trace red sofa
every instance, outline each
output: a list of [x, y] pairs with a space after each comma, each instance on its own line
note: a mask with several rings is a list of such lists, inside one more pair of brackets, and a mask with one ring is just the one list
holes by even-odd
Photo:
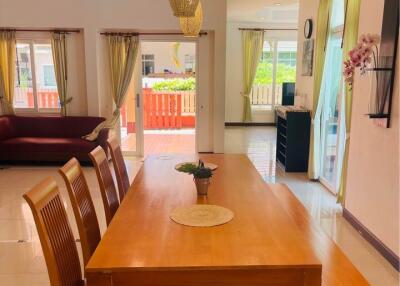
[[108, 130], [102, 130], [94, 143], [80, 138], [89, 133], [100, 123], [106, 119], [99, 117], [62, 117], [58, 116], [54, 117], [12, 116], [0, 116], [0, 161], [10, 161], [51, 162], [57, 162], [64, 163], [75, 156], [80, 162], [84, 163], [91, 162], [88, 153], [100, 144], [107, 151], [106, 142], [108, 135]]

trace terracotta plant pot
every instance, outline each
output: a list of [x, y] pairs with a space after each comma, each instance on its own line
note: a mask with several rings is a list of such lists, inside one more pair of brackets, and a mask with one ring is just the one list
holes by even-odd
[[197, 193], [200, 196], [206, 196], [208, 193], [208, 189], [210, 182], [210, 178], [205, 178], [201, 179], [199, 178], [195, 178], [194, 180], [196, 185]]

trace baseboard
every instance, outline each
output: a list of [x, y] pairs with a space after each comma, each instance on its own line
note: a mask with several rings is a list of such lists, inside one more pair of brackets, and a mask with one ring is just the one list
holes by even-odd
[[344, 207], [343, 212], [343, 216], [361, 235], [380, 253], [396, 270], [400, 272], [400, 264], [399, 257], [391, 250], [380, 240], [369, 230], [355, 217], [346, 209]]
[[234, 126], [238, 127], [243, 126], [241, 127], [256, 126], [276, 126], [276, 123], [272, 123], [256, 122], [227, 122], [226, 121], [225, 126], [229, 127], [233, 127]]

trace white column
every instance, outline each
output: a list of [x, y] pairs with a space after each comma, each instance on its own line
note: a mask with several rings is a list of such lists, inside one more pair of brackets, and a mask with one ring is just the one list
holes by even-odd
[[213, 115], [212, 111], [214, 88], [213, 80], [214, 70], [213, 66], [214, 62], [212, 59], [213, 49], [213, 37], [214, 39], [213, 33], [209, 33], [207, 36], [203, 36], [199, 38], [196, 52], [197, 56], [196, 69], [197, 79], [196, 106], [196, 130], [197, 152], [213, 152]]
[[85, 58], [86, 80], [87, 100], [88, 116], [101, 116], [100, 107], [99, 80], [98, 57], [99, 59], [99, 34], [96, 28], [88, 27], [84, 31]]
[[214, 87], [213, 110], [213, 134], [214, 132], [213, 141], [213, 149], [214, 153], [224, 153], [225, 125], [225, 86], [226, 76], [225, 78], [226, 70], [226, 25], [224, 21], [224, 25], [222, 25], [215, 31], [214, 44], [214, 55], [213, 59], [214, 65]]

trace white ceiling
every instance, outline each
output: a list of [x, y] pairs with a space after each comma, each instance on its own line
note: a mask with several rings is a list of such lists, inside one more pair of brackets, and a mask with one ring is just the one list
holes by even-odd
[[297, 24], [298, 20], [298, 0], [227, 0], [228, 12], [228, 21], [235, 22], [247, 22], [274, 23], [280, 23]]

